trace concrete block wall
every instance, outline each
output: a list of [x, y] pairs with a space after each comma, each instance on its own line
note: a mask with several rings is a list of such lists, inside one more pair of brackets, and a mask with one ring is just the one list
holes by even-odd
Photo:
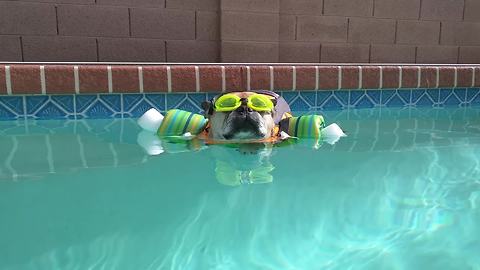
[[480, 63], [480, 1], [476, 0], [280, 0], [280, 25], [284, 25], [281, 29], [279, 58], [279, 62], [293, 62], [299, 60], [303, 62], [413, 63]]
[[216, 62], [220, 61], [219, 36], [219, 0], [38, 0], [0, 1], [0, 61], [89, 61], [170, 62]]
[[474, 0], [37, 0], [0, 1], [0, 61], [94, 61], [169, 62], [306, 62], [397, 63], [480, 63], [480, 0]]

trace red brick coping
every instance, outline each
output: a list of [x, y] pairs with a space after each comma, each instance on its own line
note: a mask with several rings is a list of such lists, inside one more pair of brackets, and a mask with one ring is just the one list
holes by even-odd
[[15, 64], [0, 64], [0, 95], [41, 94], [127, 93], [170, 92], [213, 92], [267, 89], [288, 91], [294, 90], [378, 89], [415, 88], [447, 88], [480, 87], [480, 66], [470, 65], [396, 65], [324, 65], [230, 64], [147, 65], [139, 64]]

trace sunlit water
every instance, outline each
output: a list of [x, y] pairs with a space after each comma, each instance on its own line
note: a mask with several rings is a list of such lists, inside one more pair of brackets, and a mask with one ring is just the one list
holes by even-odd
[[325, 113], [326, 123], [337, 122], [350, 135], [333, 146], [306, 141], [286, 146], [262, 149], [245, 154], [238, 148], [164, 143], [165, 152], [157, 156], [148, 156], [136, 142], [139, 129], [132, 119], [112, 120], [0, 122], [0, 269], [303, 269], [480, 269], [480, 108], [451, 109], [381, 109]]

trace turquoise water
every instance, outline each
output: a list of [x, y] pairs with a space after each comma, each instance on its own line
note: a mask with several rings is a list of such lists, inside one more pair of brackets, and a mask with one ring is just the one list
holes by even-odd
[[240, 149], [215, 146], [163, 144], [165, 152], [157, 156], [148, 156], [137, 143], [138, 128], [133, 120], [36, 121], [0, 122], [0, 269], [450, 269], [480, 269], [480, 112], [480, 108], [432, 109], [386, 109], [329, 112], [325, 113], [326, 123], [337, 122], [349, 134], [334, 146], [307, 141], [282, 147], [254, 149]]

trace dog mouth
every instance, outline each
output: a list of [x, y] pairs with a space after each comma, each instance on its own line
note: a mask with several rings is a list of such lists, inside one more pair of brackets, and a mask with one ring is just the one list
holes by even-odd
[[243, 140], [244, 139], [257, 139], [264, 138], [266, 134], [266, 130], [263, 126], [261, 120], [260, 122], [260, 117], [250, 114], [236, 114], [230, 116], [227, 120], [226, 131], [223, 135], [224, 138], [228, 140], [235, 139]]

